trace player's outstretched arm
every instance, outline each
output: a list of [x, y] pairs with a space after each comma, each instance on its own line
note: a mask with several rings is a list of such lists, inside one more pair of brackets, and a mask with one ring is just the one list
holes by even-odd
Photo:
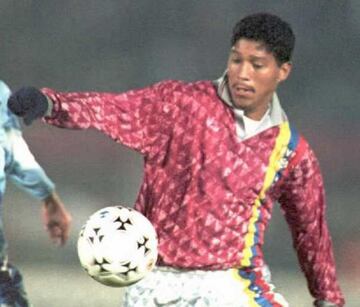
[[49, 107], [48, 99], [41, 91], [34, 87], [23, 87], [18, 90], [11, 95], [8, 101], [8, 106], [11, 111], [18, 116], [23, 118], [25, 124], [29, 125], [36, 119], [43, 117], [46, 113]]
[[58, 245], [64, 245], [67, 240], [69, 236], [70, 227], [72, 219], [70, 213], [66, 209], [63, 203], [59, 197], [56, 192], [52, 192], [48, 197], [44, 199], [43, 204], [42, 213], [44, 226], [53, 242]]
[[67, 129], [97, 129], [116, 141], [145, 155], [154, 156], [169, 139], [168, 133], [171, 129], [174, 116], [175, 106], [173, 99], [169, 99], [175, 89], [182, 91], [183, 83], [175, 80], [169, 80], [157, 83], [147, 87], [119, 93], [113, 92], [61, 92], [48, 88], [37, 89], [33, 87], [24, 87], [13, 93], [8, 102], [9, 109], [18, 116], [23, 117], [25, 124], [30, 124], [34, 119], [41, 118], [48, 124]]

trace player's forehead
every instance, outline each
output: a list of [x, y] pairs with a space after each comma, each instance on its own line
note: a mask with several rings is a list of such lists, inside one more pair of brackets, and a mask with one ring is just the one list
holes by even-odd
[[230, 55], [239, 56], [247, 56], [259, 59], [268, 59], [269, 57], [273, 57], [273, 55], [268, 49], [265, 43], [261, 41], [253, 40], [244, 38], [240, 38], [231, 48], [230, 51]]

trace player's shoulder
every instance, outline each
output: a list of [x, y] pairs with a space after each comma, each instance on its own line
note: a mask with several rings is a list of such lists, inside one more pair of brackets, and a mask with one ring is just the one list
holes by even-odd
[[312, 161], [316, 161], [317, 159], [316, 155], [310, 144], [308, 140], [303, 134], [299, 132], [295, 126], [289, 124], [291, 133], [289, 145], [289, 149], [293, 152], [291, 162], [296, 165], [301, 163], [305, 161], [308, 162]]
[[299, 131], [295, 125], [289, 123], [290, 135], [289, 147], [292, 147], [294, 151], [309, 149], [309, 145], [308, 141], [300, 131], [299, 133]]
[[7, 84], [1, 79], [0, 80], [0, 86], [3, 87], [7, 87], [8, 88]]
[[6, 97], [6, 100], [10, 95], [10, 89], [6, 83], [2, 80], [0, 80], [0, 94], [1, 98]]

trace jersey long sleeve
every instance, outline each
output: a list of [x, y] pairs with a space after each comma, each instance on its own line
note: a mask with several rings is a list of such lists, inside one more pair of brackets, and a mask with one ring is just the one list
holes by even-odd
[[344, 300], [337, 282], [332, 244], [326, 220], [326, 212], [325, 193], [323, 185], [323, 181], [318, 162], [312, 150], [308, 146], [298, 163], [290, 172], [281, 189], [282, 192], [279, 201], [281, 207], [291, 231], [293, 239], [294, 247], [297, 253], [301, 268], [307, 278], [309, 290], [316, 299], [334, 303], [339, 306], [343, 306]]
[[57, 93], [49, 89], [43, 89], [43, 92], [54, 102], [52, 116], [47, 118], [47, 122], [64, 128], [83, 129], [94, 128], [103, 132], [114, 140], [123, 144], [145, 155], [149, 155], [161, 146], [166, 129], [164, 121], [164, 114], [163, 103], [160, 92], [164, 90], [164, 84], [157, 84], [147, 88], [129, 91], [121, 94], [113, 93], [83, 92], [85, 93]]
[[44, 119], [49, 123], [60, 127], [79, 129], [94, 128], [103, 132], [115, 140], [140, 152], [145, 156], [143, 180], [135, 207], [149, 218], [157, 231], [159, 242], [159, 264], [182, 268], [221, 269], [238, 267], [246, 271], [264, 265], [262, 248], [266, 228], [271, 217], [273, 202], [280, 201], [294, 238], [294, 245], [312, 293], [316, 299], [325, 299], [340, 304], [344, 303], [335, 277], [335, 265], [331, 249], [331, 241], [325, 219], [325, 204], [321, 175], [314, 155], [308, 146], [302, 147], [304, 151], [289, 172], [285, 172], [291, 155], [299, 150], [297, 133], [293, 132], [288, 122], [267, 129], [245, 140], [238, 139], [236, 132], [236, 119], [230, 107], [221, 101], [212, 82], [204, 81], [189, 83], [178, 81], [165, 81], [143, 89], [129, 91], [121, 94], [88, 92], [82, 93], [65, 93], [47, 89], [42, 90], [53, 102], [52, 114]]

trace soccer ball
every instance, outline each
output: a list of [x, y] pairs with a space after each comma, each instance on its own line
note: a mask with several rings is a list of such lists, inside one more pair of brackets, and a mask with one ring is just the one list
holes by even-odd
[[78, 254], [81, 265], [92, 278], [105, 285], [115, 287], [122, 287], [130, 285], [140, 280], [152, 270], [155, 265], [157, 258], [157, 240], [156, 231], [148, 219], [139, 212], [130, 208], [121, 206], [114, 206], [112, 207], [106, 207], [92, 214], [81, 230], [78, 238], [77, 247]]

